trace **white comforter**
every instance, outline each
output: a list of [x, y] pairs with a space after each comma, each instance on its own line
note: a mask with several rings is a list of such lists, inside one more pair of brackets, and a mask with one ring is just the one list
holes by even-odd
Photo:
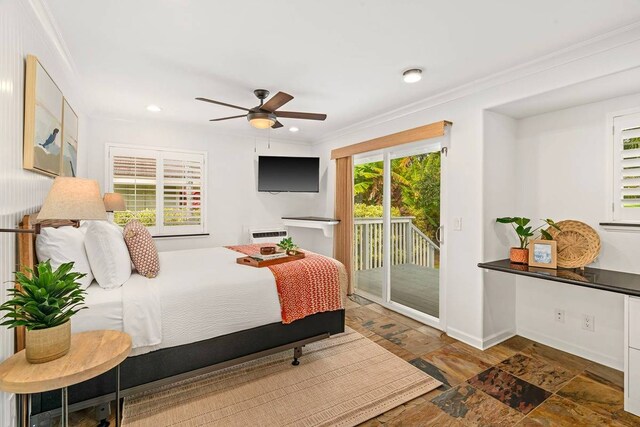
[[166, 252], [160, 252], [160, 274], [154, 279], [147, 279], [134, 273], [122, 288], [111, 290], [100, 289], [96, 283], [89, 286], [87, 300], [88, 310], [83, 310], [71, 321], [74, 332], [95, 329], [119, 329], [131, 333], [135, 355], [161, 348], [166, 348], [203, 340], [267, 324], [281, 321], [280, 306], [274, 277], [268, 268], [259, 269], [237, 264], [235, 259], [243, 255], [225, 248], [211, 248]]

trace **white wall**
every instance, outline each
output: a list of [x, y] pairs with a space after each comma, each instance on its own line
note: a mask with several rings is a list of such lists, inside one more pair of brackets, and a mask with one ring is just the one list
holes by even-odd
[[[89, 176], [99, 181], [105, 190], [105, 144], [110, 143], [204, 151], [208, 153], [207, 182], [207, 203], [208, 237], [155, 239], [160, 251], [248, 243], [248, 229], [254, 227], [281, 225], [281, 216], [318, 215], [315, 206], [320, 198], [320, 194], [306, 193], [287, 193], [273, 194], [257, 192], [256, 169], [257, 155], [311, 156], [311, 148], [308, 144], [271, 140], [270, 147], [266, 138], [243, 137], [216, 133], [212, 124], [206, 123], [200, 126], [177, 124], [160, 120], [130, 121], [91, 118], [88, 131], [92, 154], [88, 160]], [[305, 247], [310, 247], [315, 233], [322, 234], [319, 230], [292, 228], [290, 232], [296, 242]]]
[[[608, 137], [611, 133], [606, 124], [607, 114], [640, 107], [640, 95], [632, 95], [553, 112], [519, 120], [517, 128], [517, 158], [524, 159], [517, 172], [518, 192], [518, 212], [532, 218], [574, 219], [587, 223], [599, 233], [602, 245], [601, 254], [592, 267], [640, 273], [640, 265], [637, 261], [637, 251], [640, 244], [640, 234], [633, 232], [614, 232], [603, 229], [597, 224], [610, 220], [610, 197], [607, 191], [610, 182], [608, 156], [612, 149]], [[567, 285], [517, 277], [517, 329], [520, 334], [620, 369], [623, 365], [623, 296]], [[595, 332], [583, 331], [581, 324], [583, 314], [596, 315]], [[554, 312], [556, 308], [565, 310], [565, 323], [554, 321]]]
[[[449, 218], [445, 218], [446, 249], [443, 254], [448, 257], [447, 274], [447, 333], [477, 347], [482, 347], [500, 327], [485, 328], [485, 316], [490, 316], [491, 312], [483, 310], [487, 306], [496, 306], [499, 301], [484, 301], [485, 297], [491, 298], [492, 293], [484, 293], [485, 278], [476, 263], [484, 259], [485, 236], [493, 232], [488, 226], [496, 219], [484, 217], [483, 177], [485, 168], [508, 167], [503, 164], [495, 164], [483, 157], [483, 110], [513, 101], [628, 69], [640, 65], [640, 32], [635, 29], [629, 32], [621, 32], [609, 38], [595, 40], [489, 79], [473, 83], [351, 127], [314, 145], [314, 153], [323, 156], [322, 167], [326, 169], [326, 179], [322, 186], [324, 214], [331, 215], [333, 211], [335, 165], [329, 159], [331, 149], [385, 135], [441, 120], [453, 121], [446, 177], [450, 196], [446, 208]], [[463, 230], [449, 233], [452, 228], [451, 220], [454, 216], [463, 218]], [[317, 243], [328, 249], [331, 241]]]
[[[76, 90], [74, 74], [48, 36], [27, 0], [0, 1], [0, 228], [16, 228], [23, 215], [37, 211], [51, 185], [52, 179], [29, 171], [22, 170], [24, 63], [27, 53], [36, 55], [70, 102], [79, 116], [80, 121], [79, 142], [79, 174], [85, 173], [84, 125], [85, 119], [80, 98]], [[16, 234], [0, 233], [0, 303], [5, 302], [6, 290], [11, 284], [6, 282], [14, 280], [13, 273], [16, 269]], [[13, 401], [8, 394], [0, 393], [0, 426], [13, 426], [16, 420], [11, 418]], [[0, 361], [14, 353], [13, 332], [1, 327], [0, 332]]]
[[[483, 126], [484, 137], [483, 156], [483, 216], [484, 241], [483, 260], [503, 259], [507, 250], [513, 243], [510, 239], [512, 232], [511, 227], [496, 223], [495, 219], [499, 217], [519, 215], [516, 207], [517, 175], [518, 164], [515, 160], [517, 147], [516, 140], [517, 121], [507, 116], [485, 110]], [[516, 276], [492, 271], [484, 271], [483, 316], [483, 346], [487, 347], [514, 335], [516, 330]]]

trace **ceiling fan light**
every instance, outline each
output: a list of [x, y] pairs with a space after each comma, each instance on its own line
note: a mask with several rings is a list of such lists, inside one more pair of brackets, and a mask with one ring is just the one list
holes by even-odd
[[247, 116], [249, 123], [254, 127], [258, 129], [267, 129], [272, 127], [276, 123], [277, 119], [275, 115], [268, 113], [257, 112], [253, 113], [249, 113]]

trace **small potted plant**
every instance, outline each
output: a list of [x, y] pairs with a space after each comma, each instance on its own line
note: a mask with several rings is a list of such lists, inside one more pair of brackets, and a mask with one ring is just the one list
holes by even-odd
[[277, 244], [278, 247], [284, 251], [289, 255], [297, 255], [298, 253], [297, 248], [298, 250], [298, 246], [294, 244], [291, 237], [289, 237], [281, 240], [281, 242]]
[[62, 264], [54, 272], [48, 260], [38, 264], [34, 270], [27, 269], [27, 274], [16, 272], [16, 282], [20, 287], [7, 290], [11, 299], [0, 305], [0, 311], [6, 312], [0, 325], [7, 326], [13, 328], [24, 326], [26, 330], [25, 343], [27, 361], [31, 363], [42, 363], [57, 359], [68, 353], [70, 347], [71, 333], [71, 317], [84, 307], [85, 292], [77, 281], [86, 275], [72, 271], [74, 262]]
[[529, 256], [528, 247], [529, 239], [534, 236], [536, 231], [540, 231], [543, 240], [553, 240], [552, 236], [547, 231], [541, 228], [547, 225], [560, 230], [556, 223], [551, 219], [543, 219], [543, 224], [534, 229], [527, 224], [531, 223], [529, 218], [519, 217], [503, 217], [496, 219], [496, 222], [506, 224], [511, 224], [520, 242], [520, 246], [510, 248], [510, 261], [514, 263], [527, 264]]

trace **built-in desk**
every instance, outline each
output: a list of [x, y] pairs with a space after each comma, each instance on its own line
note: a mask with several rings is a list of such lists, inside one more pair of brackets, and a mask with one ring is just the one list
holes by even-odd
[[624, 364], [625, 386], [625, 410], [640, 416], [640, 274], [635, 274], [595, 268], [575, 269], [547, 269], [512, 263], [507, 259], [477, 264], [480, 268], [558, 282], [566, 284], [625, 294], [625, 308], [624, 312], [625, 332], [625, 359]]
[[478, 267], [512, 274], [521, 275], [586, 287], [640, 297], [640, 274], [635, 274], [588, 267], [583, 270], [577, 269], [551, 269], [532, 267], [527, 265], [511, 263], [508, 258], [501, 260], [483, 263], [479, 263]]

